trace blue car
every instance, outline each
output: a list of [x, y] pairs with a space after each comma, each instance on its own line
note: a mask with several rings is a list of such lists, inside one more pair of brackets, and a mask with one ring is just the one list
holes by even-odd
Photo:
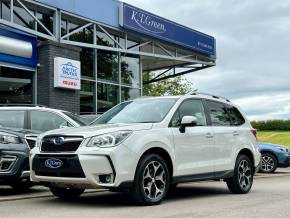
[[260, 172], [263, 173], [273, 173], [278, 167], [285, 168], [290, 166], [290, 149], [285, 146], [268, 143], [258, 143], [258, 146], [261, 153], [262, 154], [261, 159], [261, 165]]

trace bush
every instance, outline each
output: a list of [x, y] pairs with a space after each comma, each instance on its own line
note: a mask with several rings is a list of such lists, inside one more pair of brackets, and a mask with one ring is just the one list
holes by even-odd
[[270, 120], [266, 121], [255, 121], [251, 122], [253, 127], [258, 130], [261, 131], [290, 131], [290, 120]]

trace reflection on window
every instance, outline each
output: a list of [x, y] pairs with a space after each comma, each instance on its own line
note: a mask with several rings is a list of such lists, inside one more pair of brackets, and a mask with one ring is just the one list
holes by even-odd
[[0, 127], [18, 128], [22, 128], [21, 129], [25, 128], [24, 123], [25, 112], [23, 111], [2, 111], [4, 110], [0, 111]]
[[82, 80], [81, 83], [80, 100], [80, 112], [94, 112], [94, 96], [95, 84], [94, 82]]
[[[14, 5], [13, 19], [15, 23], [20, 25], [31, 29], [35, 29], [35, 23], [34, 19], [24, 8]], [[34, 11], [29, 11], [33, 14], [34, 14]]]
[[230, 118], [229, 114], [228, 114], [226, 109], [224, 105], [222, 103], [211, 101], [207, 101], [206, 100], [207, 104], [210, 114], [210, 118], [213, 126], [229, 126], [231, 125]]
[[[87, 27], [89, 28], [85, 28], [69, 36], [69, 40], [78, 42], [87, 43], [93, 43], [93, 31], [92, 27]], [[83, 25], [78, 25], [73, 23], [69, 23], [68, 25], [68, 29], [70, 33], [71, 32], [77, 29]]]
[[67, 34], [67, 21], [66, 20], [62, 20], [61, 23], [61, 36], [63, 36]]
[[25, 71], [11, 68], [1, 67], [0, 70], [0, 104], [10, 103], [14, 103], [31, 104], [33, 101], [33, 85], [32, 78], [33, 74], [30, 72]]
[[101, 113], [105, 112], [114, 106], [119, 103], [119, 87], [115, 85], [100, 83], [98, 83], [97, 88], [97, 98], [98, 100], [97, 105], [98, 109], [97, 111]]
[[82, 76], [84, 76], [94, 78], [94, 50], [89, 48], [82, 48], [80, 54], [81, 68], [81, 72]]
[[[37, 12], [36, 16], [41, 23], [52, 33], [53, 33], [53, 16], [51, 15], [46, 14], [38, 12]], [[38, 23], [37, 28], [37, 30], [42, 33], [47, 34], [48, 34], [46, 30], [40, 25]]]
[[140, 86], [140, 71], [139, 58], [125, 56], [121, 56], [121, 73], [122, 83], [125, 84], [130, 85], [135, 88], [139, 88]]
[[187, 100], [182, 103], [179, 108], [176, 112], [172, 119], [171, 124], [172, 127], [176, 127], [180, 126], [182, 118], [185, 116], [192, 116], [196, 117], [198, 126], [205, 126], [207, 125], [206, 120], [206, 118], [204, 110], [202, 101], [197, 99], [190, 99], [192, 100]]
[[97, 64], [98, 80], [102, 80], [107, 81], [118, 83], [119, 79], [119, 75], [118, 71], [119, 67], [118, 66], [119, 64], [118, 59], [119, 59], [117, 54], [112, 52], [106, 51], [98, 50], [97, 57]]
[[121, 98], [122, 98], [121, 100], [123, 101], [132, 100], [136, 98], [140, 97], [140, 89], [134, 89], [126, 87], [122, 87], [121, 92]]
[[6, 1], [2, 1], [1, 4], [1, 18], [5, 20], [10, 21], [10, 0], [9, 1], [5, 0]]
[[[97, 31], [97, 44], [99, 45], [111, 47], [115, 47], [115, 42], [109, 37], [105, 34], [105, 33]], [[116, 36], [112, 36], [114, 35], [111, 36], [115, 38], [113, 39], [117, 39], [115, 40], [118, 41]]]

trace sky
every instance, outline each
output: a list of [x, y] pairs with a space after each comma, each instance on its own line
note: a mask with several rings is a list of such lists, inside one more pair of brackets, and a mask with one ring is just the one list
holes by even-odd
[[290, 1], [286, 0], [279, 0], [275, 1], [269, 0], [245, 0], [241, 1], [235, 0], [184, 0], [180, 1], [166, 0], [123, 0], [123, 1], [199, 31], [206, 33], [215, 37], [217, 46], [217, 59], [216, 66], [208, 69], [195, 72], [185, 76], [199, 91], [217, 94], [228, 98], [241, 107], [250, 120], [282, 119], [290, 119]]

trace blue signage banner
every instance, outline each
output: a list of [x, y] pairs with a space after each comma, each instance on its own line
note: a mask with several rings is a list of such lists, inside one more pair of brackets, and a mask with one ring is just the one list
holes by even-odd
[[127, 4], [123, 2], [123, 7], [121, 13], [122, 16], [120, 24], [123, 28], [135, 31], [140, 33], [172, 43], [177, 44], [184, 47], [192, 50], [215, 58], [216, 56], [215, 38], [211, 36], [207, 35], [184, 26], [178, 24], [143, 10]]
[[30, 68], [36, 68], [37, 64], [37, 39], [36, 37], [20, 31], [0, 24], [0, 62], [5, 63], [16, 65], [23, 66]]

